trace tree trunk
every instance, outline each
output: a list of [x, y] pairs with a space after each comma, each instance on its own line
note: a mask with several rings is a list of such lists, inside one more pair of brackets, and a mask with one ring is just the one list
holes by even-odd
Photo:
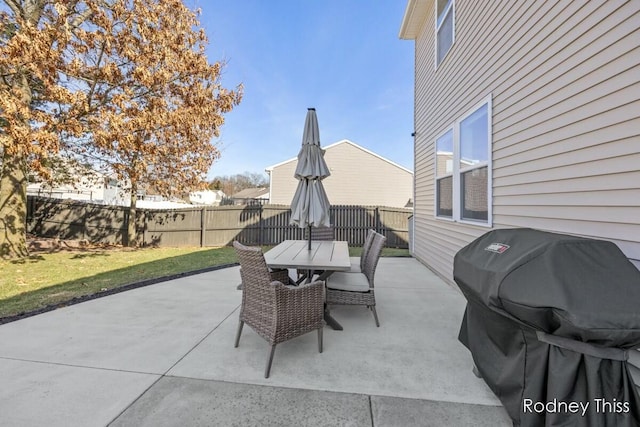
[[137, 196], [137, 185], [132, 179], [131, 186], [130, 205], [128, 221], [127, 228], [127, 235], [123, 246], [132, 247], [136, 247], [136, 216], [137, 208], [136, 210]]
[[[27, 201], [26, 197], [27, 177], [27, 160], [23, 151], [18, 147], [10, 147], [8, 143], [3, 147], [3, 156], [0, 174], [0, 258], [23, 258], [29, 255], [26, 242], [26, 229]], [[16, 76], [13, 88], [21, 94], [21, 100], [24, 105], [31, 105], [32, 93], [25, 74]]]
[[3, 259], [14, 258], [23, 258], [29, 255], [26, 242], [26, 227], [27, 205], [26, 192], [27, 180], [25, 159], [19, 154], [10, 154], [5, 146], [0, 175], [0, 255]]

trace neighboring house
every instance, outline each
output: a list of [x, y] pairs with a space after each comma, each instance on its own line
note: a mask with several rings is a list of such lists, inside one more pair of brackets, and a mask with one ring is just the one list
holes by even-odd
[[490, 3], [452, 0], [408, 0], [399, 37], [415, 41], [415, 182], [413, 254], [453, 285], [453, 257], [459, 249], [492, 228], [526, 227], [614, 241], [636, 266], [640, 265], [640, 1], [547, 2], [543, 1], [516, 2], [505, 0]]
[[189, 199], [190, 203], [200, 205], [206, 205], [219, 206], [224, 198], [226, 197], [223, 191], [219, 190], [207, 190], [203, 191], [197, 191], [189, 193]]
[[[129, 206], [131, 201], [130, 196], [130, 186], [128, 180], [120, 181], [112, 175], [108, 175], [87, 167], [76, 165], [66, 169], [65, 181], [70, 182], [66, 184], [51, 184], [40, 182], [27, 184], [27, 195], [79, 201], [108, 205], [121, 206]], [[194, 206], [178, 199], [174, 200], [167, 200], [161, 195], [157, 194], [156, 190], [148, 186], [141, 186], [137, 193], [136, 207], [147, 209], [172, 209], [190, 207]]]
[[256, 188], [248, 188], [240, 191], [231, 196], [234, 205], [248, 205], [265, 204], [269, 202], [269, 189], [266, 187], [260, 187]]
[[119, 199], [122, 188], [117, 180], [105, 174], [88, 168], [76, 173], [70, 172], [76, 176], [68, 177], [74, 184], [57, 184], [51, 185], [43, 182], [31, 183], [27, 185], [27, 194], [37, 196], [53, 198], [87, 201], [98, 203], [110, 204]]
[[[413, 173], [409, 170], [362, 147], [348, 140], [343, 140], [322, 148], [325, 150], [324, 158], [332, 174], [322, 181], [329, 200], [332, 205], [351, 205], [405, 207], [410, 203], [413, 192]], [[297, 157], [269, 167], [265, 170], [270, 175], [270, 203], [290, 205], [299, 182], [294, 176], [297, 161]]]

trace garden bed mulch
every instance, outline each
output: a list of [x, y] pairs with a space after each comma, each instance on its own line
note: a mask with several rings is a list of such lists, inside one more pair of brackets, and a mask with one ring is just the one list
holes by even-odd
[[125, 248], [120, 245], [100, 244], [90, 242], [86, 240], [72, 240], [53, 238], [35, 237], [37, 236], [27, 235], [27, 246], [30, 254], [45, 253], [50, 253], [64, 251], [79, 251], [83, 252], [87, 251], [108, 250], [112, 249], [127, 250], [132, 250], [129, 248]]

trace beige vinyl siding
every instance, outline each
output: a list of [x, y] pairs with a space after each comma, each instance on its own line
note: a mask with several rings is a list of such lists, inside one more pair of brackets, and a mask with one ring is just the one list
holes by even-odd
[[296, 165], [296, 160], [284, 163], [283, 163], [273, 168], [270, 172], [270, 204], [280, 204], [289, 205], [296, 190], [297, 182], [294, 176]]
[[416, 42], [415, 88], [416, 106], [414, 254], [452, 284], [453, 257], [460, 248], [485, 232], [488, 228], [434, 219], [434, 140], [472, 107], [492, 95], [493, 177], [493, 227], [529, 227], [614, 241], [636, 265], [640, 266], [640, 87], [640, 2], [609, 1], [579, 2], [530, 2], [490, 1], [481, 3], [457, 0], [456, 5], [456, 40], [447, 57], [436, 71], [434, 65], [434, 10], [430, 7]]
[[[382, 158], [347, 140], [326, 147], [325, 160], [332, 174], [322, 181], [330, 203], [334, 205], [358, 205], [404, 207], [413, 196], [413, 174], [409, 171]], [[271, 171], [271, 203], [278, 204], [290, 204], [298, 183], [294, 176], [297, 159], [275, 165]]]

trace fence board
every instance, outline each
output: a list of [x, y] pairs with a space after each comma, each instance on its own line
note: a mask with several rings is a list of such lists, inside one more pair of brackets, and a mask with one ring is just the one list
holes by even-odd
[[[306, 231], [290, 224], [290, 206], [273, 204], [240, 206], [236, 205], [166, 210], [137, 209], [136, 224], [139, 244], [145, 246], [196, 246], [215, 247], [229, 245], [234, 239], [249, 245], [274, 245], [286, 239], [303, 239]], [[27, 228], [29, 233], [41, 236], [68, 239], [85, 239], [95, 243], [122, 243], [130, 210], [126, 207], [107, 206], [82, 202], [38, 197], [28, 197]], [[369, 228], [374, 229], [387, 237], [387, 247], [408, 248], [408, 218], [412, 213], [411, 209], [368, 206], [331, 206], [330, 217], [336, 231], [336, 239], [348, 241], [350, 246], [362, 246]]]
[[86, 240], [105, 243], [121, 243], [123, 234], [126, 230], [126, 216], [128, 212], [128, 208], [90, 204], [76, 201], [67, 201], [58, 199], [40, 198], [29, 198], [28, 206], [27, 225], [28, 232], [37, 236], [77, 240]]
[[84, 212], [84, 239], [94, 242], [98, 241], [103, 243], [116, 244], [122, 242], [123, 238], [126, 233], [128, 214], [129, 210], [125, 207], [107, 206], [84, 203], [85, 207]]

